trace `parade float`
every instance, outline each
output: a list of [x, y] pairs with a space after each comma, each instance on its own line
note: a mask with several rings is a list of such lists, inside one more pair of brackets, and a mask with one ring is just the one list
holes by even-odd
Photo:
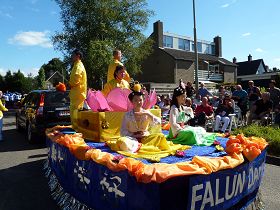
[[[263, 205], [258, 192], [264, 172], [267, 142], [263, 138], [245, 137], [241, 134], [236, 136], [222, 137], [217, 137], [212, 146], [193, 146], [186, 150], [177, 152], [170, 156], [164, 157], [159, 160], [126, 157], [110, 149], [105, 142], [110, 139], [117, 139], [120, 135], [120, 127], [124, 111], [112, 111], [111, 106], [102, 106], [101, 100], [99, 105], [88, 110], [74, 111], [72, 127], [62, 126], [57, 126], [46, 131], [48, 154], [48, 158], [45, 165], [46, 175], [49, 179], [49, 186], [53, 197], [62, 209], [130, 210], [199, 209], [262, 209]], [[161, 132], [168, 134], [161, 127], [153, 128], [152, 132]], [[152, 112], [160, 117], [160, 110], [155, 108]], [[152, 96], [146, 105], [150, 108]], [[94, 97], [100, 93], [94, 91]], [[122, 101], [127, 100], [123, 96]], [[123, 110], [119, 106], [117, 110]], [[115, 97], [112, 101], [117, 100]]]

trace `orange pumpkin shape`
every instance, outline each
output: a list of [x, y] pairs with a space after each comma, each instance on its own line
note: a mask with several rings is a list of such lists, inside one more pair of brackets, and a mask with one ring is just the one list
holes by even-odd
[[239, 143], [240, 144], [241, 143], [239, 139], [232, 137], [234, 138], [231, 138], [227, 141], [226, 146], [227, 147], [230, 145], [234, 143]]
[[246, 144], [247, 143], [247, 139], [243, 134], [239, 134], [235, 137], [240, 140], [241, 144]]
[[247, 149], [243, 150], [243, 154], [250, 162], [260, 155], [261, 154], [261, 150], [255, 147], [256, 146], [252, 146], [249, 148], [245, 148]]
[[227, 146], [225, 151], [230, 155], [234, 153], [238, 153], [237, 154], [242, 152], [243, 148], [241, 144], [239, 143], [232, 143]]

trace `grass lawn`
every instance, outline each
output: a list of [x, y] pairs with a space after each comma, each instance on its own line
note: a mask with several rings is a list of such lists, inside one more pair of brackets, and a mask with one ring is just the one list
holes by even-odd
[[230, 134], [236, 135], [240, 133], [242, 133], [247, 137], [253, 136], [260, 137], [264, 138], [269, 143], [268, 150], [268, 154], [280, 157], [280, 129], [277, 127], [268, 126], [250, 125], [251, 126], [247, 126], [241, 127], [231, 132], [233, 133]]

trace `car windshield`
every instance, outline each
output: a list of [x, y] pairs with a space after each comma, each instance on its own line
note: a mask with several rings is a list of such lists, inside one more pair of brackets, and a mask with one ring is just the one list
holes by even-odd
[[69, 91], [64, 92], [56, 91], [54, 92], [48, 92], [45, 94], [45, 98], [44, 102], [46, 106], [51, 106], [64, 105], [68, 105], [70, 104]]

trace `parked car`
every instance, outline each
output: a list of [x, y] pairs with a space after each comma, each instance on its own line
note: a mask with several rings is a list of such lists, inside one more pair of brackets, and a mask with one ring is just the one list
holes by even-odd
[[21, 131], [25, 129], [27, 139], [31, 144], [40, 138], [35, 137], [41, 137], [45, 135], [45, 129], [52, 127], [56, 125], [71, 125], [70, 116], [70, 104], [69, 91], [64, 92], [53, 90], [34, 90], [29, 93], [23, 100], [20, 104], [18, 109], [16, 113], [16, 122], [17, 130]]

